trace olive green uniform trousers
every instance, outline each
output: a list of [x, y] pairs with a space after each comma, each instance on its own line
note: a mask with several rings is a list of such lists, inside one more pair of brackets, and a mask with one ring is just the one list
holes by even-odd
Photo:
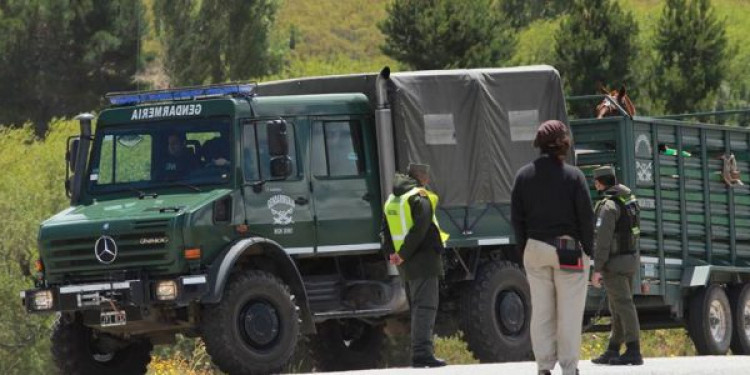
[[410, 280], [406, 282], [407, 290], [409, 298], [411, 313], [411, 327], [412, 357], [417, 357], [422, 358], [434, 355], [433, 333], [439, 300], [439, 281], [438, 277], [429, 277]]
[[619, 345], [632, 342], [639, 341], [639, 335], [640, 327], [636, 309], [634, 305], [632, 281], [633, 281], [633, 274], [604, 271], [602, 274], [609, 304], [609, 308], [611, 315], [611, 330], [610, 343]]

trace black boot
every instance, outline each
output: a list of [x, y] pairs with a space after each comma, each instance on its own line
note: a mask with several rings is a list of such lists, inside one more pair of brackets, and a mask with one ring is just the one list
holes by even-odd
[[552, 374], [550, 370], [539, 370], [538, 373], [538, 375], [550, 375]]
[[592, 363], [596, 364], [600, 364], [609, 365], [611, 360], [619, 357], [620, 345], [609, 343], [607, 350], [601, 355], [597, 358], [591, 360]]
[[639, 341], [633, 341], [635, 342], [626, 343], [626, 351], [622, 355], [617, 358], [610, 360], [610, 365], [642, 365], [644, 362], [640, 350], [640, 346]]
[[446, 366], [446, 362], [444, 360], [437, 358], [433, 355], [427, 356], [420, 356], [412, 358], [412, 367], [416, 368], [435, 367], [441, 367]]

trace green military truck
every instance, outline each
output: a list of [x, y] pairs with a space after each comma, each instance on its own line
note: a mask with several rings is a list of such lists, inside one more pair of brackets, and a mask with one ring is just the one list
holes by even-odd
[[[540, 121], [567, 118], [559, 74], [549, 66], [518, 68], [367, 74], [293, 80], [254, 85], [225, 85], [107, 95], [111, 105], [97, 116], [94, 134], [91, 115], [80, 115], [81, 133], [70, 139], [66, 157], [71, 207], [46, 220], [40, 227], [38, 275], [35, 287], [20, 294], [29, 313], [59, 312], [52, 338], [52, 354], [59, 369], [71, 373], [145, 373], [153, 345], [170, 344], [178, 333], [203, 339], [214, 363], [225, 372], [259, 374], [278, 372], [287, 365], [302, 335], [307, 335], [310, 354], [319, 370], [345, 370], [378, 366], [386, 321], [408, 317], [408, 305], [398, 271], [388, 264], [380, 249], [381, 210], [395, 173], [413, 161], [432, 164], [433, 188], [441, 197], [438, 219], [451, 236], [445, 256], [446, 276], [442, 285], [439, 321], [457, 323], [475, 356], [483, 362], [527, 360], [531, 357], [529, 288], [516, 253], [509, 217], [509, 197], [515, 171], [537, 155], [530, 142]], [[713, 180], [718, 163], [709, 156], [721, 150], [733, 152], [747, 172], [747, 133], [740, 130], [653, 119], [617, 117], [601, 120], [578, 120], [573, 126], [580, 165], [615, 164], [622, 181], [635, 187], [643, 203], [642, 269], [637, 282], [644, 290], [636, 296], [644, 327], [670, 327], [687, 323], [701, 353], [721, 353], [731, 336], [734, 353], [747, 346], [748, 329], [740, 330], [750, 312], [744, 277], [742, 187], [728, 188]], [[693, 154], [692, 158], [660, 156], [654, 147], [643, 151], [642, 134]], [[600, 298], [594, 289], [586, 314], [589, 319], [597, 312]], [[651, 161], [651, 185], [636, 180]]]
[[[659, 118], [630, 116], [612, 99], [608, 100], [619, 109], [620, 116], [597, 119], [580, 119], [571, 121], [577, 152], [577, 164], [591, 179], [593, 169], [600, 165], [614, 165], [621, 182], [632, 188], [641, 206], [640, 269], [635, 281], [635, 301], [643, 329], [685, 327], [700, 355], [725, 355], [731, 347], [732, 354], [750, 355], [750, 207], [750, 189], [741, 180], [750, 181], [750, 131], [746, 128], [683, 120], [691, 117], [722, 120], [729, 115], [747, 116], [750, 111], [744, 110], [663, 117]], [[587, 305], [587, 317], [591, 317], [598, 309], [601, 291], [591, 290]], [[602, 100], [601, 96], [570, 98], [575, 101]]]
[[432, 164], [433, 189], [441, 195], [440, 222], [451, 235], [447, 255], [441, 314], [459, 323], [475, 355], [485, 362], [529, 359], [529, 287], [514, 255], [508, 203], [515, 170], [536, 156], [531, 144], [538, 122], [566, 116], [559, 74], [549, 66], [501, 69], [372, 74], [277, 82], [260, 85], [224, 85], [108, 95], [110, 106], [98, 115], [93, 133], [91, 115], [80, 115], [80, 134], [69, 141], [67, 189], [72, 206], [42, 223], [39, 234], [39, 271], [36, 287], [20, 294], [30, 313], [60, 312], [52, 338], [52, 355], [63, 373], [144, 373], [153, 345], [173, 342], [176, 333], [202, 338], [214, 363], [225, 372], [258, 374], [278, 372], [288, 363], [301, 335], [309, 335], [310, 354], [319, 370], [377, 367], [380, 358], [386, 320], [408, 317], [408, 304], [397, 269], [389, 265], [381, 251], [382, 206], [391, 189], [393, 174], [415, 161]]

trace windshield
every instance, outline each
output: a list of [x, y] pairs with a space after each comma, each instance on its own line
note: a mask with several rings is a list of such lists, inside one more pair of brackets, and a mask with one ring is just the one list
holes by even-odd
[[107, 129], [97, 132], [93, 150], [89, 179], [89, 191], [102, 192], [170, 186], [191, 186], [211, 184], [223, 184], [229, 181], [232, 163], [229, 119], [211, 119], [209, 120], [195, 120], [153, 123]]

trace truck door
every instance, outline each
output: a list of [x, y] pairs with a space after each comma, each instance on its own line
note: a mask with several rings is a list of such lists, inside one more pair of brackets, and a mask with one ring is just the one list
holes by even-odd
[[351, 117], [333, 117], [331, 118], [317, 118], [312, 121], [311, 154], [311, 178], [315, 212], [317, 225], [317, 254], [321, 255], [342, 252], [362, 251], [367, 252], [377, 251], [380, 247], [378, 236], [380, 216], [380, 198], [377, 175], [377, 165], [373, 124], [361, 118]]
[[269, 134], [274, 132], [271, 125], [274, 120], [248, 121], [242, 125], [242, 162], [247, 223], [252, 234], [274, 240], [283, 246], [288, 253], [301, 255], [314, 253], [315, 235], [313, 215], [311, 207], [310, 186], [308, 179], [300, 168], [301, 160], [305, 160], [309, 136], [309, 123], [303, 119], [287, 118], [285, 129], [288, 145], [289, 175], [279, 175], [279, 164], [274, 165], [272, 160], [281, 158], [274, 151], [277, 146], [269, 144]]

